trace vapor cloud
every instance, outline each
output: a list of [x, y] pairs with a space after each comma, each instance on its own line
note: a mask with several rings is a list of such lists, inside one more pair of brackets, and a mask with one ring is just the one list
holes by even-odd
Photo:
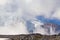
[[[7, 3], [1, 6], [0, 6], [0, 25], [2, 26], [0, 28], [1, 31], [0, 31], [1, 34], [10, 34], [11, 35], [11, 34], [29, 34], [29, 33], [39, 33], [45, 35], [49, 33], [47, 32], [46, 28], [44, 28], [41, 26], [43, 24], [44, 25], [45, 22], [53, 22], [53, 23], [56, 23], [57, 22], [58, 25], [58, 21], [60, 23], [60, 16], [59, 16], [60, 12], [59, 11], [60, 11], [60, 7], [59, 4], [60, 4], [60, 2], [59, 2], [60, 0], [12, 0], [7, 2]], [[37, 16], [40, 16], [38, 19]], [[35, 27], [36, 24], [38, 25]], [[37, 24], [36, 22], [38, 22]], [[33, 21], [36, 21], [36, 22]], [[41, 18], [39, 19], [39, 18]], [[55, 21], [57, 21], [55, 22]], [[40, 23], [38, 24], [38, 23]], [[43, 23], [41, 24], [41, 23]], [[3, 25], [5, 25], [3, 26]], [[30, 29], [28, 30], [28, 29]], [[42, 17], [41, 17], [42, 16]], [[56, 19], [56, 20], [55, 19]], [[55, 21], [54, 20], [55, 20]], [[46, 30], [46, 31], [45, 31]]]

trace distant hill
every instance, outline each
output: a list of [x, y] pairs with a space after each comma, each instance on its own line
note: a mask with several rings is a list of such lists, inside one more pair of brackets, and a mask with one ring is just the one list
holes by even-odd
[[35, 34], [27, 34], [15, 35], [0, 35], [0, 38], [10, 38], [12, 40], [60, 40], [60, 34], [58, 35], [42, 35], [37, 33]]

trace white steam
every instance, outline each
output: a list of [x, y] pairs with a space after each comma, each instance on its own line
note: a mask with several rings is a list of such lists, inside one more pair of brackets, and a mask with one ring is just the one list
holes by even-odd
[[[25, 16], [26, 18], [24, 19], [28, 20], [32, 20], [31, 19], [35, 21], [35, 19], [33, 19], [37, 16], [44, 16], [46, 18], [52, 19], [51, 18], [55, 19], [53, 18], [60, 19], [60, 15], [59, 17], [60, 12], [58, 11], [60, 11], [59, 2], [60, 0], [31, 0], [33, 1], [29, 1], [31, 2], [25, 5], [26, 9], [26, 13], [29, 13], [24, 15], [27, 15]], [[48, 35], [59, 34], [52, 30], [54, 29], [51, 27], [49, 29], [50, 29], [50, 33], [48, 33], [48, 29], [49, 28], [43, 28], [39, 25], [42, 25], [37, 23], [36, 24], [34, 23], [36, 25], [37, 24], [37, 26], [35, 27], [35, 31], [33, 32], [38, 33], [39, 33], [47, 35], [50, 34]], [[39, 22], [40, 23], [40, 21], [36, 21]], [[44, 24], [44, 23], [43, 22], [43, 24]]]
[[55, 29], [57, 28], [50, 26], [46, 25], [48, 26], [44, 25], [45, 24], [39, 21], [34, 21], [31, 23], [35, 24], [35, 29], [33, 33], [39, 33], [43, 35], [50, 35], [59, 34], [55, 32], [57, 31]]
[[46, 35], [47, 34], [46, 30], [40, 25], [45, 25], [41, 22], [37, 21], [34, 21], [31, 23], [35, 24], [35, 29], [33, 33], [39, 33], [43, 35]]
[[[23, 13], [23, 9], [17, 5], [20, 5], [20, 4], [18, 4], [18, 2], [14, 1], [12, 3], [10, 2], [10, 3], [8, 2], [8, 4], [5, 5], [5, 6], [1, 7], [1, 9], [0, 8], [1, 12], [0, 12], [0, 35], [4, 35], [5, 34], [5, 35], [18, 35], [18, 34], [28, 34], [27, 28], [26, 29], [25, 22], [21, 18]], [[14, 7], [16, 7], [14, 8]], [[15, 3], [16, 3], [16, 4]], [[21, 4], [22, 5], [22, 4]], [[18, 7], [17, 7], [18, 6]], [[14, 9], [14, 10], [13, 10]]]
[[8, 38], [0, 38], [0, 40], [11, 40]]
[[[46, 18], [55, 18], [59, 19], [60, 18], [59, 14], [60, 14], [59, 10], [60, 12], [60, 7], [58, 7], [59, 5], [58, 4], [60, 3], [59, 1], [60, 1], [60, 0], [11, 0], [11, 1], [6, 4], [5, 5], [0, 7], [0, 22], [1, 20], [0, 25], [3, 25], [4, 23], [4, 26], [0, 26], [0, 34], [7, 34], [5, 35], [10, 34], [11, 36], [11, 34], [15, 35], [16, 34], [28, 34], [29, 33], [27, 29], [26, 22], [27, 21], [31, 21], [32, 24], [33, 23], [34, 24], [35, 28], [34, 32], [32, 33], [39, 33], [45, 35], [49, 34], [48, 33], [46, 29], [46, 28], [41, 27], [40, 25], [45, 24], [40, 22], [41, 21], [34, 22], [36, 20], [36, 16], [44, 16]], [[53, 34], [52, 31], [51, 34]], [[28, 24], [28, 23], [27, 22], [27, 24]], [[32, 25], [32, 27], [33, 27], [33, 26]], [[58, 3], [58, 2], [59, 2], [59, 3]], [[33, 20], [33, 22], [32, 21]]]
[[[53, 19], [56, 18], [56, 19], [60, 19], [60, 16], [59, 16], [60, 12], [59, 11], [60, 11], [60, 6], [59, 6], [59, 2], [60, 0], [32, 0], [30, 3], [27, 4], [27, 3], [25, 7], [26, 7], [26, 11], [28, 13], [28, 15], [26, 14], [25, 15], [27, 15], [27, 16], [25, 16], [26, 17], [26, 20], [29, 20], [30, 17], [30, 20], [32, 19], [33, 20], [35, 21], [35, 19], [34, 19], [36, 16], [41, 16], [41, 15], [44, 16], [45, 18], [49, 18], [50, 20], [52, 17]], [[50, 29], [50, 33], [48, 33], [48, 28], [43, 28], [40, 26], [42, 24], [34, 23], [36, 25], [34, 33], [39, 33], [44, 35], [45, 34], [45, 35], [53, 35], [53, 34], [59, 34], [54, 31], [53, 31], [54, 29], [51, 27], [49, 28]], [[40, 21], [36, 21], [40, 23]], [[31, 15], [29, 16], [29, 15]], [[43, 24], [44, 24], [44, 23]], [[37, 25], [36, 24], [37, 24]]]

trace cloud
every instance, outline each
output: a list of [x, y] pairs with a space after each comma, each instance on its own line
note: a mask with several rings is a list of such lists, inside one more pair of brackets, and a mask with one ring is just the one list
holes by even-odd
[[0, 0], [0, 5], [5, 5], [6, 4], [8, 0]]
[[56, 33], [56, 35], [60, 33], [58, 32], [60, 32], [58, 28], [59, 28], [59, 26], [54, 24], [52, 24], [56, 26], [52, 27], [52, 25], [49, 26], [49, 22], [48, 25], [47, 25], [40, 21], [33, 21], [34, 26], [35, 28], [33, 32], [34, 33], [39, 33], [43, 35], [55, 35]]
[[59, 17], [60, 13], [60, 8], [58, 7], [55, 12], [53, 16], [51, 17], [59, 19], [60, 21], [60, 15]]
[[[15, 1], [13, 3], [8, 3], [9, 4], [1, 7], [2, 9], [1, 9], [2, 12], [0, 12], [1, 15], [0, 15], [0, 24], [1, 24], [0, 26], [0, 29], [1, 30], [0, 33], [1, 35], [4, 35], [5, 34], [5, 35], [18, 35], [18, 34], [28, 34], [29, 32], [28, 32], [24, 22], [21, 18], [23, 13], [23, 11], [22, 8], [18, 6], [18, 8], [16, 8], [17, 4], [15, 4]], [[12, 4], [14, 4], [12, 5]], [[20, 5], [20, 4], [19, 4]], [[22, 5], [22, 4], [21, 4]], [[13, 12], [14, 11], [14, 12]], [[22, 21], [23, 21], [23, 22]], [[4, 24], [3, 23], [4, 23]], [[2, 24], [3, 24], [3, 25]], [[1, 26], [2, 25], [2, 26]]]
[[[25, 5], [26, 7], [26, 8], [27, 12], [34, 16], [41, 15], [45, 15], [43, 16], [48, 17], [52, 14], [51, 13], [56, 6], [55, 7], [56, 1], [49, 0], [51, 1], [45, 0], [46, 1], [42, 0], [44, 1], [40, 0], [32, 0], [30, 3]], [[26, 6], [26, 5], [27, 5], [28, 6]]]
[[[58, 4], [57, 4], [58, 1], [55, 0], [15, 0], [15, 1], [12, 1], [12, 0], [5, 5], [3, 6], [2, 5], [0, 9], [1, 9], [0, 14], [2, 14], [0, 15], [3, 21], [5, 21], [5, 27], [4, 28], [2, 27], [0, 28], [0, 30], [2, 30], [2, 31], [0, 31], [3, 34], [5, 33], [6, 34], [7, 32], [9, 32], [8, 34], [10, 34], [10, 30], [12, 32], [12, 34], [17, 33], [18, 34], [19, 33], [19, 34], [25, 34], [26, 33], [26, 34], [29, 33], [29, 31], [32, 31], [36, 33], [38, 32], [42, 34], [48, 34], [48, 33], [47, 31], [46, 28], [43, 28], [43, 27], [39, 26], [45, 23], [45, 22], [53, 22], [53, 23], [56, 23], [57, 22], [57, 23], [60, 22], [58, 19], [57, 21], [54, 18], [59, 19], [60, 16], [59, 16], [59, 11], [60, 11], [60, 9], [56, 7], [58, 7]], [[35, 22], [35, 24], [34, 23], [33, 21], [39, 20], [39, 21], [37, 21], [38, 23]], [[10, 26], [12, 24], [12, 25], [15, 25], [16, 22], [16, 26], [14, 26], [12, 27]], [[41, 16], [39, 18], [36, 18], [37, 16]], [[36, 23], [37, 25], [36, 27], [34, 27]], [[43, 23], [41, 24], [40, 21]], [[4, 29], [7, 29], [7, 30], [4, 30]], [[40, 23], [39, 25], [38, 23]], [[34, 20], [32, 21], [32, 20]], [[23, 21], [21, 22], [21, 21]], [[7, 27], [7, 26], [9, 26]], [[58, 16], [57, 15], [58, 15]], [[40, 19], [39, 19], [40, 18]], [[6, 20], [7, 20], [7, 21]], [[55, 22], [56, 21], [56, 22]], [[32, 22], [33, 22], [33, 23]], [[11, 28], [12, 28], [12, 29]], [[28, 28], [28, 29], [27, 29]], [[10, 29], [11, 29], [11, 30]], [[6, 33], [5, 32], [6, 32]]]
[[[28, 15], [26, 16], [28, 19], [31, 20], [31, 19], [35, 21], [35, 19], [36, 19], [37, 16], [40, 16], [38, 19], [38, 20], [41, 20], [37, 22], [39, 22], [42, 21], [43, 23], [53, 23], [53, 24], [56, 24], [59, 25], [60, 24], [60, 20], [59, 19], [60, 16], [59, 16], [59, 8], [58, 8], [58, 3], [57, 3], [58, 1], [55, 0], [45, 0], [45, 1], [44, 0], [42, 1], [42, 0], [37, 0], [37, 1], [36, 0], [32, 0], [32, 2], [28, 4], [26, 4], [27, 6], [25, 6], [26, 7], [26, 13], [28, 13]], [[48, 32], [47, 32], [48, 30], [46, 30], [46, 28], [42, 28], [41, 26], [37, 26], [35, 30], [36, 32], [39, 32], [39, 33], [45, 33], [46, 32], [46, 34], [48, 34]], [[55, 34], [56, 33], [57, 34], [56, 32], [54, 33], [53, 32], [51, 34]], [[31, 15], [29, 16], [29, 15]], [[34, 19], [34, 18], [36, 18]], [[39, 31], [39, 30], [41, 30]], [[57, 14], [58, 13], [58, 14]], [[26, 15], [26, 14], [25, 14]], [[41, 16], [42, 16], [42, 17]], [[29, 19], [30, 18], [30, 19]], [[40, 18], [40, 19], [39, 18]], [[46, 31], [45, 30], [46, 30]], [[51, 30], [50, 30], [51, 31]]]
[[21, 23], [16, 22], [15, 24], [14, 22], [9, 25], [5, 26], [0, 26], [0, 31], [1, 29], [0, 34], [3, 35], [5, 34], [6, 35], [12, 35], [25, 34], [29, 34], [27, 30], [25, 25], [23, 24], [25, 23], [19, 22]]
[[47, 34], [46, 30], [41, 26], [45, 24], [39, 21], [32, 21], [33, 25], [34, 23], [35, 31], [34, 29], [33, 33], [39, 33], [43, 35], [46, 35]]

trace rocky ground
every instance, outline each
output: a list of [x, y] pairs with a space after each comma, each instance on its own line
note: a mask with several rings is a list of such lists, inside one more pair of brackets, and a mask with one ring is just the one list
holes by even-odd
[[35, 34], [25, 34], [27, 35], [21, 34], [23, 35], [8, 35], [10, 36], [4, 35], [0, 35], [0, 38], [11, 38], [8, 40], [60, 40], [60, 35], [47, 35]]

